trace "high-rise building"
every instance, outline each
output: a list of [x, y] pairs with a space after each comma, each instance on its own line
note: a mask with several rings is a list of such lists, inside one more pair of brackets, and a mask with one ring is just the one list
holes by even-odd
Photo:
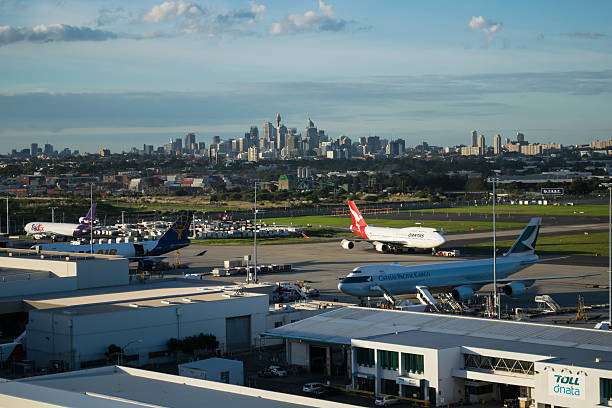
[[31, 143], [30, 155], [32, 156], [36, 156], [38, 153], [38, 144], [36, 143]]
[[478, 139], [478, 147], [481, 149], [485, 149], [486, 147], [486, 143], [485, 136], [482, 134], [481, 134]]
[[470, 146], [473, 147], [477, 147], [478, 145], [477, 146], [478, 139], [478, 135], [476, 130], [473, 130], [471, 134], [471, 142]]
[[318, 133], [317, 129], [309, 117], [305, 131], [306, 135], [306, 139], [308, 142], [308, 150], [314, 150], [319, 144], [318, 137]]
[[272, 123], [266, 121], [263, 125], [263, 138], [268, 145], [270, 145], [272, 140], [275, 140], [275, 129]]
[[502, 153], [501, 136], [500, 134], [496, 134], [495, 136], [494, 143], [494, 154], [497, 155], [501, 154]]
[[220, 136], [212, 136], [212, 143], [213, 145], [217, 145], [219, 144], [221, 140]]
[[196, 136], [195, 133], [187, 133], [184, 138], [184, 142], [185, 151], [188, 153], [192, 153], [195, 149], [196, 140]]
[[256, 146], [252, 146], [248, 148], [248, 161], [253, 162], [257, 162], [258, 160], [258, 147]]
[[287, 128], [284, 124], [280, 124], [277, 130], [276, 148], [280, 150], [286, 146], [287, 136], [289, 132]]
[[525, 138], [523, 133], [517, 132], [517, 137], [516, 135], [517, 141], [518, 142], [521, 144], [525, 142]]
[[54, 151], [53, 147], [51, 144], [47, 143], [44, 145], [44, 149], [43, 152], [46, 156], [50, 156], [53, 155]]

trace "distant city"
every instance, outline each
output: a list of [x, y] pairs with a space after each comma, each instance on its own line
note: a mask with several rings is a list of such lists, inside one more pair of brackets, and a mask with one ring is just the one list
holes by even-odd
[[[517, 132], [513, 140], [498, 133], [492, 137], [493, 145], [487, 145], [485, 135], [473, 130], [469, 136], [467, 144], [441, 147], [430, 145], [424, 140], [414, 147], [407, 147], [404, 138], [386, 139], [376, 136], [359, 137], [354, 141], [346, 135], [333, 140], [309, 118], [303, 134], [295, 127], [288, 127], [282, 123], [280, 114], [276, 116], [276, 125], [270, 121], [263, 124], [261, 135], [258, 126], [253, 126], [241, 137], [222, 140], [220, 136], [214, 136], [208, 147], [205, 142], [197, 142], [195, 133], [187, 133], [184, 137], [171, 138], [168, 143], [157, 147], [145, 143], [141, 148], [133, 147], [126, 153], [138, 155], [165, 155], [169, 156], [188, 155], [205, 158], [214, 163], [224, 160], [255, 162], [261, 160], [291, 159], [312, 157], [334, 159], [396, 157], [408, 154], [428, 154], [474, 156], [485, 156], [511, 154], [518, 154], [531, 156], [542, 155], [554, 155], [566, 149], [581, 149], [586, 154], [608, 154], [607, 150], [612, 146], [612, 140], [604, 141], [593, 141], [586, 145], [578, 145], [564, 146], [556, 142], [544, 143], [529, 143], [523, 133]], [[72, 150], [67, 147], [59, 151], [51, 144], [47, 143], [42, 147], [34, 141], [29, 148], [18, 150], [13, 148], [8, 157], [21, 158], [37, 156], [60, 157], [80, 154], [79, 150]], [[98, 152], [100, 156], [108, 156], [114, 153], [109, 149], [102, 146]]]

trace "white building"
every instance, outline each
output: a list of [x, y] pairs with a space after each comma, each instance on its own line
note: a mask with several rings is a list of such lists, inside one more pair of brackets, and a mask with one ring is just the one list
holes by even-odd
[[438, 406], [465, 401], [498, 400], [518, 398], [539, 408], [552, 407], [587, 407], [612, 406], [612, 332], [600, 330], [424, 313], [381, 310], [355, 307], [346, 307], [269, 331], [263, 334], [286, 339], [288, 362], [308, 367], [313, 361], [312, 353], [320, 354], [315, 348], [323, 349], [327, 355], [335, 349], [348, 350], [347, 374], [351, 379], [353, 387], [361, 391], [397, 395], [402, 397], [433, 402]]
[[243, 362], [238, 360], [233, 360], [215, 357], [181, 364], [178, 367], [180, 377], [181, 376], [225, 383], [227, 384], [244, 385], [244, 375]]
[[219, 342], [219, 349], [223, 352], [247, 349], [256, 343], [259, 333], [265, 330], [269, 304], [269, 295], [252, 293], [232, 294], [219, 289], [200, 288], [199, 294], [184, 296], [163, 296], [163, 291], [154, 297], [144, 298], [137, 293], [121, 293], [99, 298], [97, 302], [75, 307], [64, 307], [30, 311], [26, 337], [27, 358], [33, 360], [38, 368], [50, 366], [52, 360], [60, 360], [68, 370], [106, 365], [108, 361], [106, 354], [112, 344], [121, 348], [122, 360], [134, 366], [169, 360], [170, 355], [167, 344], [170, 338], [180, 339], [202, 333], [214, 335]]

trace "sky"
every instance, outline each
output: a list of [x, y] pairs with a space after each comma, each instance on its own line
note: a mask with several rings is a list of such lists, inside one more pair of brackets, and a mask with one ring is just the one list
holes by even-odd
[[105, 147], [117, 152], [146, 144], [160, 145], [194, 131], [198, 141], [209, 142], [213, 135], [239, 138], [254, 125], [260, 127], [280, 113], [285, 124], [303, 132], [309, 117], [333, 138], [346, 135], [354, 139], [375, 134], [385, 138], [404, 138], [410, 147], [423, 141], [442, 146], [468, 143], [472, 129], [484, 134], [490, 145], [496, 132], [512, 139], [519, 130], [530, 142], [577, 144], [612, 138], [612, 2], [606, 1], [370, 1], [345, 0], [307, 1], [266, 0], [240, 1], [196, 1], [0, 0], [0, 152], [28, 147], [31, 142], [90, 151]]

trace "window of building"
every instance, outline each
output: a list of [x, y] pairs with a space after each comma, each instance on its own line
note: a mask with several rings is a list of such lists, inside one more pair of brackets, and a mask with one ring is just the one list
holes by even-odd
[[356, 347], [355, 352], [358, 365], [365, 366], [374, 366], [374, 350], [366, 348]]
[[378, 350], [378, 362], [380, 366], [384, 369], [393, 370], [398, 370], [398, 352], [389, 351], [383, 350]]
[[600, 393], [602, 401], [606, 402], [607, 401], [611, 399], [612, 399], [612, 379], [604, 378], [600, 378]]
[[220, 382], [224, 383], [229, 384], [229, 379], [230, 375], [229, 371], [222, 371], [220, 374]]
[[282, 326], [283, 324], [283, 322], [282, 321], [278, 321], [274, 323], [274, 327], [277, 328]]
[[534, 363], [527, 361], [493, 357], [470, 354], [464, 354], [465, 369], [474, 369], [492, 371], [504, 371], [523, 374], [533, 375], [535, 374]]
[[408, 372], [422, 374], [424, 371], [424, 356], [415, 354], [406, 353], [402, 353], [403, 365], [407, 373]]

